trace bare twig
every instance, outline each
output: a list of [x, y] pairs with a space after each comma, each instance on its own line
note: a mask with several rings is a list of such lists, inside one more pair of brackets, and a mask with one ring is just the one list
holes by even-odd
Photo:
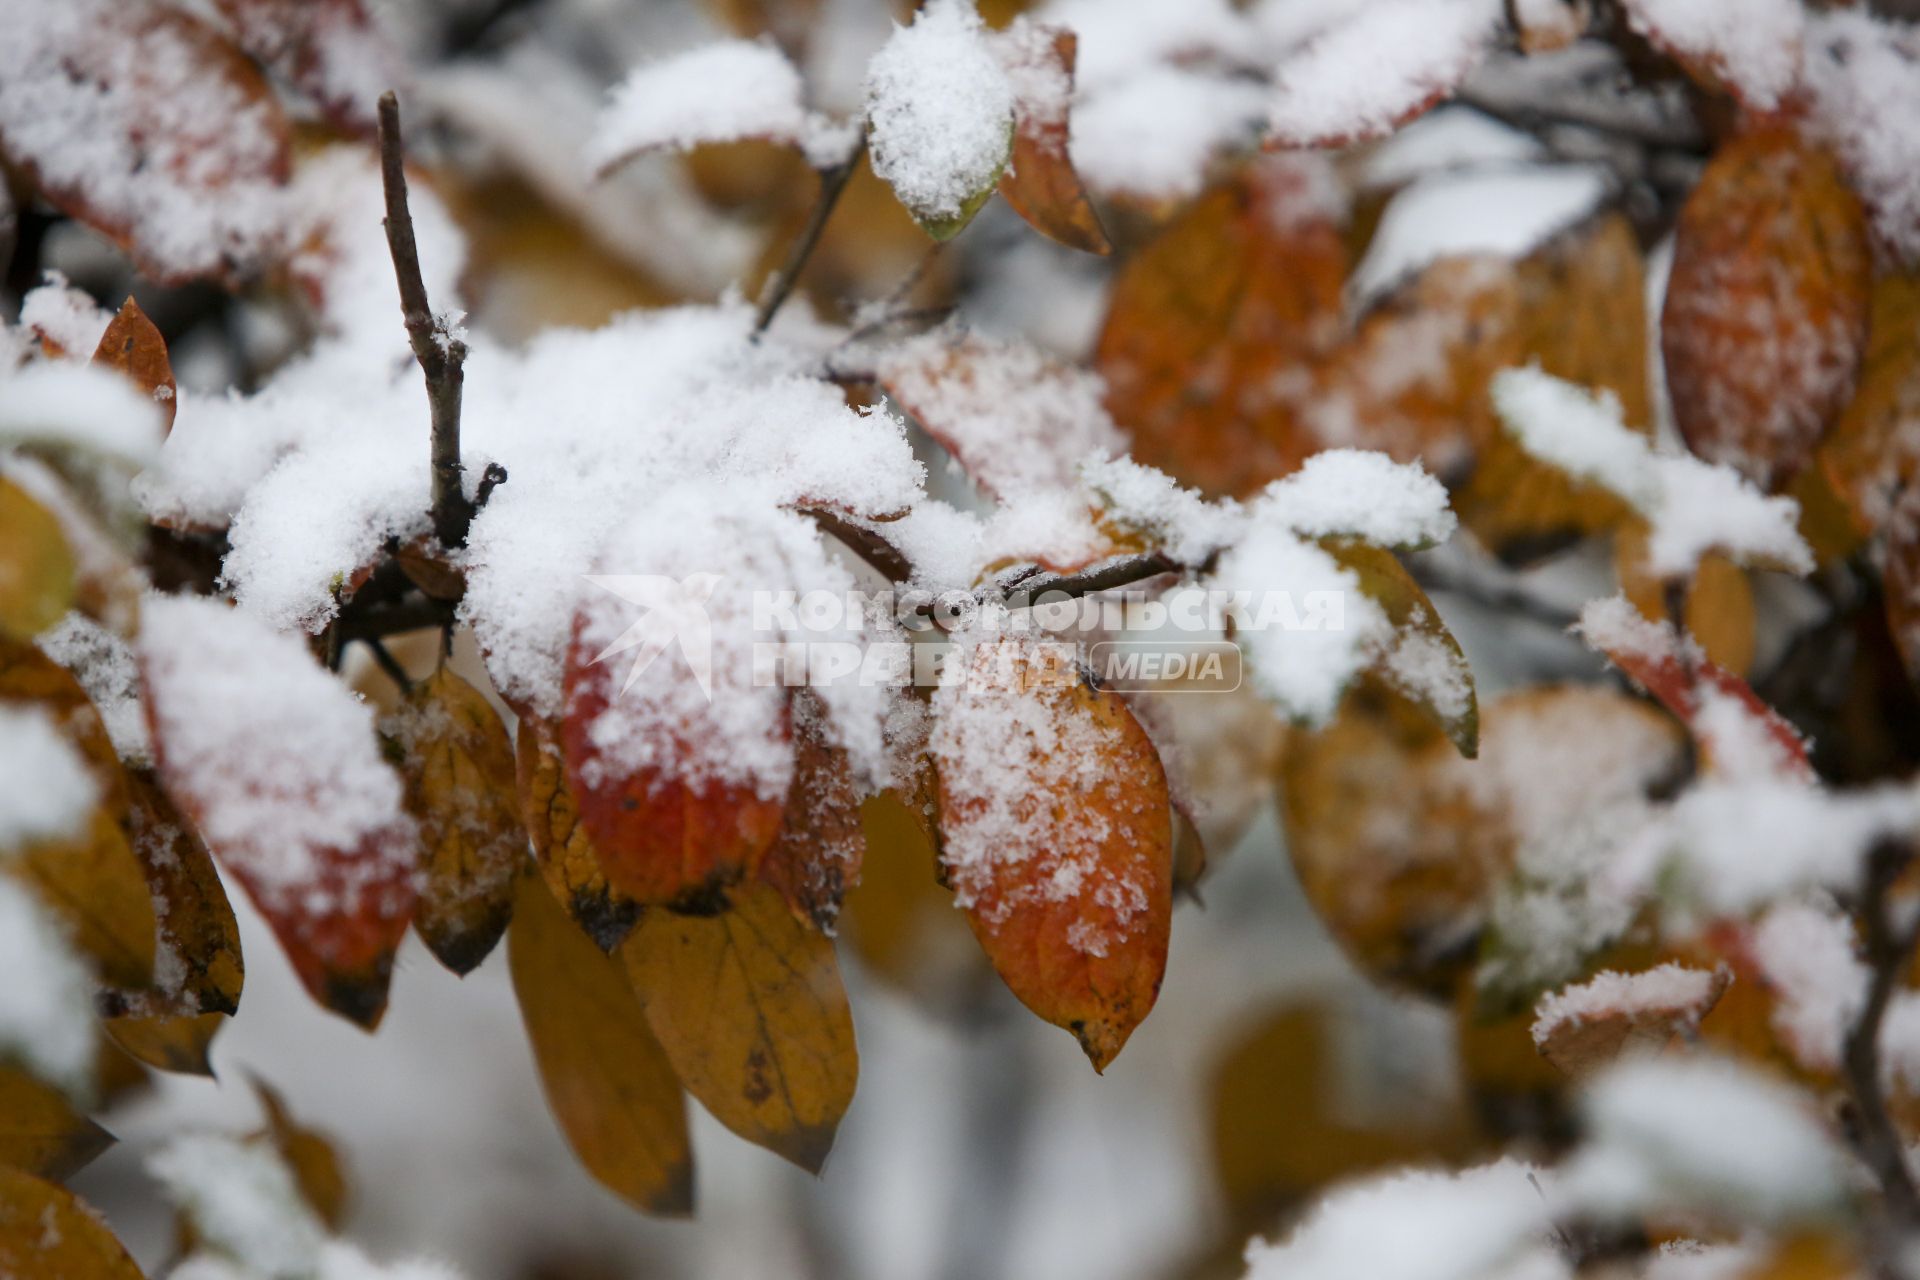
[[362, 640], [376, 664], [395, 684], [403, 695], [410, 695], [412, 691], [412, 681], [405, 669], [380, 639], [372, 636], [365, 636]]
[[1071, 573], [1064, 574], [1041, 571], [1029, 571], [1010, 581], [1004, 579], [982, 591], [1000, 595], [1011, 607], [1026, 607], [1045, 597], [1074, 598], [1141, 582], [1170, 573], [1177, 573], [1205, 566], [1187, 566], [1163, 552], [1153, 551], [1106, 560]]
[[431, 510], [435, 534], [445, 547], [462, 545], [475, 511], [462, 486], [460, 419], [466, 345], [444, 319], [433, 314], [424, 282], [408, 203], [397, 97], [389, 90], [379, 101], [379, 134], [386, 213], [384, 223], [398, 282], [405, 324], [413, 351], [425, 377], [431, 411]]
[[1894, 881], [1911, 860], [1910, 851], [1896, 842], [1883, 842], [1870, 853], [1861, 905], [1867, 962], [1872, 973], [1866, 1001], [1845, 1040], [1843, 1068], [1854, 1111], [1854, 1141], [1861, 1157], [1879, 1181], [1889, 1219], [1898, 1230], [1909, 1231], [1920, 1226], [1920, 1194], [1906, 1158], [1904, 1143], [1888, 1112], [1880, 1070], [1880, 1034], [1886, 1011], [1905, 973], [1916, 942], [1916, 925], [1897, 923], [1891, 916], [1889, 898]]
[[757, 313], [752, 333], [755, 339], [765, 332], [796, 286], [800, 275], [818, 243], [828, 219], [855, 172], [866, 150], [866, 136], [863, 128], [854, 145], [844, 160], [820, 172], [821, 185], [819, 195], [806, 223], [790, 248], [786, 259], [770, 282]]

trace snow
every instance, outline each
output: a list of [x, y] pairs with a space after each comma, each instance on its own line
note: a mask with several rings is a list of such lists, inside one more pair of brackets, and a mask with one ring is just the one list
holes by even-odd
[[95, 352], [113, 317], [86, 292], [71, 286], [65, 276], [57, 271], [47, 271], [43, 284], [27, 292], [21, 301], [20, 324], [57, 344], [70, 359], [86, 360]]
[[1233, 633], [1250, 663], [1252, 683], [1289, 715], [1311, 725], [1330, 720], [1348, 683], [1365, 667], [1390, 636], [1390, 624], [1380, 606], [1361, 592], [1359, 577], [1323, 550], [1278, 527], [1254, 523], [1239, 543], [1222, 554], [1209, 585], [1233, 593], [1246, 592], [1250, 611]]
[[1730, 466], [1705, 462], [1687, 454], [1659, 452], [1646, 438], [1626, 429], [1619, 403], [1609, 392], [1597, 394], [1531, 367], [1501, 371], [1492, 383], [1492, 400], [1507, 431], [1531, 454], [1577, 478], [1595, 482], [1628, 502], [1649, 521], [1648, 562], [1654, 573], [1664, 577], [1690, 576], [1703, 555], [1716, 551], [1742, 563], [1756, 563], [1803, 573], [1813, 569], [1812, 555], [1798, 532], [1799, 505], [1791, 499], [1765, 495]]
[[1401, 464], [1380, 452], [1332, 448], [1310, 456], [1297, 471], [1268, 485], [1251, 503], [1249, 513], [1252, 519], [1274, 518], [1304, 537], [1351, 536], [1382, 546], [1416, 549], [1443, 543], [1457, 527], [1444, 486], [1417, 464]]
[[83, 759], [46, 713], [33, 706], [0, 706], [0, 776], [9, 780], [0, 807], [0, 854], [18, 850], [27, 844], [71, 837], [84, 830], [100, 797], [99, 787]]
[[[10, 876], [0, 876], [0, 971], [7, 973], [7, 981], [0, 985], [0, 1056], [23, 1065], [31, 1074], [82, 1100], [92, 1088], [97, 1035], [93, 1015], [93, 979], [59, 924], [26, 887]], [[7, 741], [5, 721], [0, 719], [0, 745]], [[9, 780], [21, 777], [9, 770]]]
[[873, 171], [892, 186], [904, 205], [922, 222], [957, 219], [972, 199], [993, 186], [1008, 158], [1012, 135], [1013, 90], [986, 40], [984, 29], [969, 0], [930, 0], [909, 26], [898, 28], [868, 66], [867, 106]]
[[1624, 1016], [1631, 1018], [1655, 1017], [1680, 1018], [1695, 1023], [1718, 995], [1723, 978], [1713, 972], [1670, 963], [1632, 974], [1605, 970], [1586, 981], [1544, 996], [1535, 1006], [1531, 1034], [1536, 1045], [1543, 1045], [1565, 1027], [1576, 1026], [1593, 1019]]
[[324, 1228], [303, 1198], [291, 1169], [269, 1143], [207, 1133], [177, 1136], [147, 1158], [146, 1169], [194, 1227], [203, 1248], [232, 1260], [243, 1272], [264, 1280], [301, 1280], [315, 1273], [325, 1237]]
[[1589, 1137], [1559, 1184], [1570, 1202], [1607, 1218], [1693, 1210], [1770, 1227], [1821, 1218], [1839, 1210], [1844, 1196], [1841, 1159], [1804, 1094], [1780, 1080], [1734, 1061], [1706, 1056], [1625, 1060], [1598, 1077], [1581, 1100]]
[[[1494, 120], [1479, 111], [1460, 106], [1443, 106], [1408, 125], [1369, 151], [1360, 165], [1360, 179], [1365, 186], [1377, 189], [1393, 189], [1423, 178], [1462, 169], [1489, 171], [1517, 168], [1547, 158], [1544, 146], [1532, 136]], [[1493, 210], [1481, 209], [1483, 216]]]
[[1920, 142], [1908, 124], [1920, 116], [1920, 34], [1914, 27], [1873, 16], [1865, 11], [1841, 8], [1809, 16], [1805, 76], [1811, 131], [1837, 154], [1852, 185], [1867, 205], [1878, 240], [1909, 265], [1920, 262]]
[[1084, 483], [1099, 498], [1104, 518], [1124, 528], [1145, 533], [1179, 564], [1199, 565], [1239, 537], [1247, 521], [1241, 505], [1231, 499], [1210, 501], [1196, 490], [1183, 488], [1168, 474], [1123, 456], [1082, 465], [1080, 474]]
[[1721, 0], [1624, 0], [1623, 6], [1632, 29], [1684, 63], [1708, 68], [1747, 108], [1759, 112], [1774, 110], [1799, 82], [1805, 12], [1799, 0], [1744, 0], [1733, 6]]
[[1413, 1171], [1362, 1182], [1329, 1192], [1287, 1239], [1275, 1244], [1255, 1239], [1247, 1248], [1245, 1280], [1480, 1280], [1505, 1277], [1565, 1276], [1565, 1268], [1521, 1266], [1526, 1257], [1550, 1248], [1552, 1226], [1545, 1200], [1529, 1167], [1505, 1158], [1499, 1162], [1451, 1174]]
[[1748, 948], [1772, 997], [1769, 1024], [1803, 1067], [1816, 1072], [1837, 1073], [1841, 1068], [1844, 1040], [1864, 1003], [1870, 972], [1857, 954], [1853, 923], [1830, 903], [1789, 901], [1770, 908], [1754, 925]]
[[810, 129], [800, 74], [771, 41], [734, 39], [706, 45], [633, 70], [614, 90], [586, 147], [586, 164], [601, 175], [643, 152], [658, 149], [687, 150], [702, 144], [756, 139], [799, 145]]
[[134, 466], [143, 466], [156, 457], [162, 440], [162, 418], [157, 405], [117, 372], [83, 363], [42, 361], [9, 373], [0, 369], [0, 443], [24, 443], [81, 450], [106, 455]]
[[1282, 61], [1275, 73], [1269, 123], [1274, 142], [1297, 147], [1326, 146], [1382, 136], [1435, 100], [1451, 94], [1482, 61], [1503, 11], [1498, 0], [1374, 0], [1356, 7], [1343, 24], [1325, 30]]
[[[251, 614], [204, 598], [152, 597], [144, 603], [137, 649], [146, 682], [163, 780], [190, 812], [204, 840], [268, 904], [314, 911], [318, 899], [350, 914], [365, 885], [390, 881], [394, 864], [412, 862], [411, 822], [402, 815], [400, 781], [381, 758], [371, 708], [317, 663], [301, 638], [274, 630]], [[344, 850], [357, 855], [331, 872], [321, 884], [323, 869]]]
[[74, 675], [97, 710], [119, 757], [132, 765], [147, 765], [151, 759], [151, 741], [141, 696], [140, 678], [133, 650], [125, 639], [75, 611], [35, 639], [42, 652]]
[[1171, 201], [1200, 193], [1215, 154], [1255, 139], [1266, 96], [1256, 84], [1214, 71], [1169, 65], [1148, 67], [1121, 82], [1087, 94], [1074, 110], [1070, 152], [1076, 172], [1089, 187], [1102, 193]]

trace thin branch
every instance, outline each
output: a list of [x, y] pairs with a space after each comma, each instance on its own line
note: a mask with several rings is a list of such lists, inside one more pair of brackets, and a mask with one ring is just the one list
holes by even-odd
[[384, 224], [396, 273], [405, 324], [413, 351], [425, 377], [431, 411], [431, 512], [435, 534], [445, 547], [462, 546], [475, 511], [462, 486], [460, 420], [466, 346], [447, 323], [432, 312], [422, 274], [408, 202], [397, 96], [390, 90], [379, 99], [379, 135], [386, 214]]
[[412, 691], [412, 679], [380, 638], [366, 636], [362, 640], [376, 664], [395, 684], [403, 695], [410, 695]]
[[848, 185], [866, 150], [866, 134], [862, 128], [854, 145], [844, 160], [820, 172], [821, 186], [818, 197], [806, 223], [790, 248], [786, 259], [769, 284], [756, 316], [752, 333], [755, 339], [765, 332], [796, 286], [801, 273], [817, 245], [831, 213]]
[[1010, 580], [1005, 579], [981, 590], [983, 594], [997, 596], [1013, 607], [1028, 607], [1043, 596], [1074, 598], [1144, 581], [1170, 573], [1181, 573], [1193, 568], [1204, 570], [1205, 566], [1187, 566], [1163, 552], [1156, 551], [1113, 558], [1067, 574], [1028, 570]]
[[1920, 1193], [1906, 1158], [1904, 1141], [1889, 1115], [1882, 1086], [1879, 1036], [1887, 1009], [1908, 967], [1919, 931], [1914, 924], [1899, 926], [1890, 916], [1889, 892], [1901, 871], [1911, 862], [1910, 852], [1893, 841], [1876, 846], [1869, 857], [1862, 904], [1866, 957], [1872, 975], [1865, 1004], [1847, 1036], [1844, 1048], [1844, 1076], [1855, 1110], [1855, 1142], [1861, 1156], [1880, 1182], [1888, 1217], [1898, 1230], [1909, 1231], [1920, 1225]]
[[355, 640], [382, 639], [400, 633], [434, 627], [445, 628], [455, 623], [457, 606], [416, 593], [391, 603], [342, 614], [330, 632], [340, 646]]

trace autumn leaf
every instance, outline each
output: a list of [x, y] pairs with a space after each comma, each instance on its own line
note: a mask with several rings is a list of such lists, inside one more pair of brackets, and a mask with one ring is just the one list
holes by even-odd
[[69, 609], [76, 590], [76, 566], [58, 519], [12, 480], [0, 475], [0, 635], [26, 640], [56, 623]]
[[1311, 172], [1301, 164], [1270, 159], [1245, 168], [1233, 181], [1206, 193], [1122, 264], [1112, 286], [1107, 317], [1094, 356], [1095, 368], [1106, 381], [1108, 411], [1133, 440], [1133, 457], [1213, 494], [1244, 495], [1294, 468], [1312, 448], [1301, 441], [1292, 400], [1281, 394], [1286, 376], [1340, 341], [1346, 259], [1339, 228], [1314, 199]]
[[1852, 397], [1867, 339], [1872, 264], [1865, 214], [1830, 156], [1783, 126], [1768, 126], [1737, 135], [1717, 152], [1681, 210], [1662, 323], [1662, 346], [1677, 426], [1694, 454], [1734, 466], [1764, 488], [1777, 489], [1799, 472]]
[[994, 967], [1016, 996], [1041, 1018], [1075, 1033], [1096, 1070], [1104, 1070], [1154, 1005], [1164, 972], [1170, 926], [1173, 860], [1170, 796], [1158, 752], [1122, 698], [1089, 684], [1067, 652], [1015, 636], [980, 642], [966, 658], [965, 677], [936, 691], [931, 749], [938, 778], [941, 855], [949, 884]]
[[177, 411], [177, 388], [164, 338], [130, 295], [104, 333], [93, 356], [93, 364], [123, 373], [142, 394], [150, 398], [159, 407], [164, 431], [170, 433]]
[[250, 1080], [266, 1124], [263, 1137], [275, 1147], [290, 1170], [303, 1198], [329, 1228], [338, 1232], [346, 1226], [349, 1190], [343, 1164], [332, 1142], [326, 1136], [296, 1120], [279, 1092], [255, 1076]]
[[828, 741], [825, 707], [810, 690], [796, 690], [793, 705], [795, 737], [795, 771], [782, 828], [760, 867], [760, 879], [777, 890], [797, 917], [832, 937], [845, 894], [859, 881], [866, 844], [847, 750]]
[[1573, 1079], [1583, 1079], [1627, 1056], [1659, 1052], [1680, 1039], [1691, 1037], [1734, 979], [1729, 969], [1702, 970], [1669, 964], [1644, 972], [1624, 974], [1609, 971], [1541, 998], [1537, 1005], [1531, 1034], [1541, 1055]]
[[859, 1068], [853, 1023], [830, 941], [794, 915], [778, 892], [766, 885], [748, 884], [736, 891], [729, 910], [708, 918], [649, 911], [622, 950], [627, 972], [654, 1033], [685, 1088], [730, 1130], [816, 1174], [823, 1168], [840, 1120], [852, 1099]]
[[[1686, 583], [1685, 624], [1711, 661], [1743, 677], [1753, 661], [1756, 615], [1752, 589], [1745, 571], [1720, 554], [1704, 555], [1693, 577]], [[1629, 518], [1616, 530], [1614, 542], [1616, 576], [1623, 594], [1650, 620], [1666, 620], [1668, 611], [1666, 582], [1650, 570], [1647, 561], [1648, 530], [1644, 521]]]
[[1884, 608], [1889, 631], [1897, 646], [1909, 678], [1920, 688], [1920, 485], [1910, 485], [1903, 493], [1889, 522], [1884, 554], [1883, 583]]
[[424, 877], [413, 926], [436, 956], [454, 973], [465, 974], [481, 963], [504, 932], [511, 913], [515, 879], [529, 843], [517, 801], [515, 753], [499, 715], [480, 691], [443, 666], [411, 689], [404, 709], [384, 724], [406, 791], [406, 807], [420, 827]]
[[619, 960], [605, 955], [581, 935], [552, 896], [529, 876], [520, 878], [507, 942], [512, 980], [548, 1105], [577, 1156], [598, 1181], [644, 1212], [678, 1216], [692, 1213], [694, 1174], [683, 1095], [673, 1065], [652, 1032]]
[[1032, 227], [1064, 245], [1096, 254], [1111, 253], [1111, 244], [1072, 165], [1069, 149], [1068, 105], [1073, 93], [1078, 36], [1066, 28], [1037, 25], [1021, 19], [1008, 31], [990, 42], [1015, 91], [1012, 155], [998, 186], [1003, 199]]
[[1872, 288], [1867, 347], [1857, 390], [1831, 434], [1822, 442], [1816, 459], [1820, 469], [1860, 536], [1875, 536], [1886, 526], [1898, 496], [1920, 472], [1920, 441], [1914, 438], [1910, 425], [1920, 419], [1920, 272], [1887, 271], [1877, 276]]
[[142, 1273], [98, 1212], [61, 1187], [16, 1169], [0, 1168], [0, 1275], [58, 1277], [74, 1280], [142, 1280]]
[[521, 810], [543, 880], [572, 919], [604, 952], [611, 953], [629, 933], [639, 916], [640, 905], [610, 884], [579, 816], [579, 807], [566, 781], [557, 728], [536, 717], [524, 716], [518, 721], [516, 781]]
[[361, 0], [214, 0], [215, 6], [232, 27], [238, 45], [260, 63], [277, 71], [320, 105], [328, 120], [342, 128], [371, 134], [374, 123], [374, 95], [364, 87], [369, 84], [397, 85], [404, 69], [371, 20]]
[[113, 1136], [75, 1108], [61, 1092], [15, 1066], [0, 1066], [0, 1166], [57, 1181], [65, 1180], [106, 1150], [115, 1140]]

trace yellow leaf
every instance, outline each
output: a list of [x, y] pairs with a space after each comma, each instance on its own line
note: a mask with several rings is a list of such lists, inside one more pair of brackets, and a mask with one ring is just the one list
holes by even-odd
[[0, 1164], [45, 1178], [64, 1180], [107, 1149], [114, 1142], [113, 1136], [78, 1111], [61, 1092], [14, 1066], [0, 1066]]
[[119, 989], [114, 999], [121, 1003], [145, 990], [152, 982], [156, 940], [154, 907], [144, 876], [121, 827], [103, 811], [95, 811], [88, 833], [78, 838], [32, 844], [5, 864], [6, 870], [28, 884], [66, 924], [77, 947], [92, 959], [97, 976], [108, 986]]
[[516, 786], [523, 816], [543, 880], [571, 917], [604, 952], [611, 953], [631, 931], [639, 915], [639, 905], [608, 883], [585, 827], [579, 821], [579, 807], [567, 783], [556, 729], [529, 715], [518, 720]]
[[1361, 592], [1381, 606], [1394, 630], [1395, 642], [1377, 661], [1375, 673], [1430, 716], [1442, 728], [1461, 755], [1472, 759], [1478, 752], [1479, 712], [1473, 677], [1463, 651], [1423, 589], [1391, 551], [1355, 540], [1327, 539], [1322, 544], [1341, 564], [1358, 575]]
[[679, 1216], [691, 1213], [694, 1194], [693, 1165], [681, 1085], [617, 959], [606, 956], [576, 928], [550, 893], [528, 875], [518, 883], [507, 943], [512, 980], [549, 1107], [578, 1157], [595, 1178], [643, 1212]]
[[655, 1035], [685, 1087], [733, 1132], [817, 1174], [829, 1153], [838, 1124], [852, 1098], [859, 1069], [853, 1023], [830, 941], [796, 918], [775, 889], [751, 883], [736, 891], [729, 909], [713, 917], [681, 916], [662, 911], [648, 912], [623, 949], [628, 974]]
[[0, 1276], [58, 1278], [62, 1280], [141, 1280], [142, 1273], [99, 1214], [63, 1188], [17, 1170], [0, 1168]]
[[860, 885], [847, 897], [843, 933], [865, 970], [942, 1013], [966, 1007], [982, 997], [996, 981], [984, 955], [938, 878], [936, 846], [922, 801], [909, 802], [889, 790], [862, 802], [861, 818], [867, 849]]
[[414, 686], [401, 713], [385, 722], [405, 787], [406, 807], [421, 825], [425, 879], [413, 918], [414, 928], [442, 963], [458, 975], [468, 973], [484, 959], [505, 931], [511, 912], [515, 877], [527, 851], [527, 837], [517, 801], [514, 749], [498, 714], [480, 691], [444, 666]]
[[[1744, 678], [1750, 671], [1755, 647], [1755, 606], [1747, 573], [1720, 554], [1704, 556], [1693, 579], [1688, 584], [1685, 607], [1685, 627], [1714, 663]], [[1655, 621], [1669, 620], [1664, 583], [1647, 569], [1646, 556], [1648, 528], [1644, 521], [1630, 518], [1615, 533], [1615, 571], [1623, 592], [1642, 614]]]
[[10, 479], [0, 476], [0, 633], [26, 640], [58, 622], [72, 604], [76, 589], [76, 565], [57, 518]]
[[274, 1145], [292, 1172], [303, 1197], [329, 1228], [337, 1232], [345, 1226], [348, 1203], [348, 1187], [343, 1164], [332, 1142], [321, 1133], [296, 1121], [277, 1091], [257, 1078], [251, 1081], [267, 1123], [264, 1137]]

